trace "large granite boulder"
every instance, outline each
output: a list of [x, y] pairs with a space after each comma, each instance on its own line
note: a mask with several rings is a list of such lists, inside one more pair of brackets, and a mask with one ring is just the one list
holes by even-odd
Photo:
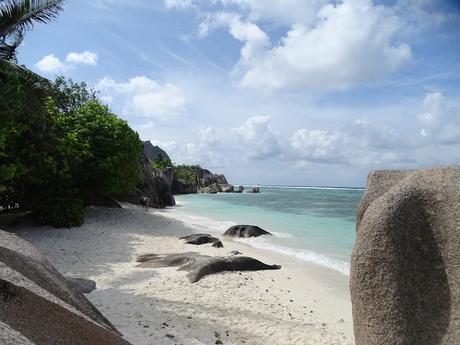
[[195, 234], [183, 236], [178, 239], [182, 239], [188, 244], [200, 245], [208, 243], [214, 243], [219, 242], [219, 239], [212, 236], [213, 235], [198, 233], [200, 234]]
[[250, 237], [257, 237], [263, 235], [272, 235], [269, 232], [257, 226], [253, 225], [234, 225], [225, 231], [224, 236], [237, 237], [249, 238]]
[[196, 185], [194, 185], [182, 179], [175, 177], [173, 181], [171, 189], [173, 194], [192, 194], [197, 193], [197, 189]]
[[146, 156], [149, 160], [157, 163], [164, 160], [169, 161], [171, 161], [170, 158], [166, 152], [158, 146], [154, 146], [150, 141], [144, 141], [144, 152]]
[[135, 267], [148, 268], [173, 267], [179, 267], [179, 270], [188, 272], [187, 277], [191, 283], [197, 282], [205, 276], [212, 274], [229, 271], [247, 271], [270, 270], [276, 270], [282, 267], [279, 265], [268, 265], [256, 259], [250, 257], [238, 256], [216, 257], [191, 252], [187, 253], [155, 254], [147, 254], [139, 256], [136, 261], [140, 263]]
[[355, 340], [357, 345], [447, 345], [459, 343], [460, 335], [460, 167], [439, 167], [414, 171], [376, 171], [369, 175], [366, 190], [357, 212], [357, 237], [352, 256], [350, 284], [353, 310]]
[[205, 193], [211, 193], [224, 192], [229, 193], [234, 191], [234, 187], [230, 184], [229, 184], [227, 180], [223, 174], [214, 174], [206, 169], [200, 169], [197, 173], [197, 188], [198, 192]]
[[150, 196], [150, 207], [162, 208], [175, 205], [175, 200], [172, 193], [171, 188], [174, 177], [173, 169], [167, 168], [163, 171], [151, 167], [150, 162], [145, 153], [140, 162], [141, 168], [141, 175], [142, 183], [131, 193], [119, 197], [120, 200], [136, 204], [141, 204], [141, 198], [144, 196]]
[[111, 323], [75, 288], [29, 243], [9, 233], [0, 230], [0, 343], [12, 345], [19, 344], [108, 344], [118, 344], [129, 345]]

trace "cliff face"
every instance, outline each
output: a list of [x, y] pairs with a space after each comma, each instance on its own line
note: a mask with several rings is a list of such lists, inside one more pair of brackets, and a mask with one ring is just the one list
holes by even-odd
[[357, 211], [357, 237], [352, 256], [350, 283], [353, 311], [355, 340], [357, 345], [445, 345], [458, 343], [460, 336], [460, 167], [440, 167], [413, 171], [376, 171], [369, 175], [365, 193]]
[[150, 141], [145, 141], [144, 144], [144, 153], [147, 159], [154, 162], [158, 162], [162, 160], [166, 160], [170, 161], [170, 158], [166, 152], [158, 146], [154, 146]]

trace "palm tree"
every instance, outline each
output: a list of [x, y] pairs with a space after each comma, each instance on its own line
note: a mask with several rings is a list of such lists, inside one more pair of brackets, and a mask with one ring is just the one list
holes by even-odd
[[0, 0], [0, 59], [6, 61], [16, 62], [16, 49], [21, 43], [23, 39], [25, 31], [32, 28], [33, 24], [36, 22], [46, 23], [56, 18], [60, 11], [62, 11], [62, 7], [64, 0]]

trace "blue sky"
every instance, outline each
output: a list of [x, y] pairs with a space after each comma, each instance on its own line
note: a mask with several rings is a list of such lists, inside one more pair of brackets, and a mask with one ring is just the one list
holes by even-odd
[[163, 147], [176, 163], [198, 163], [217, 172], [223, 172], [233, 183], [364, 186], [368, 171], [377, 169], [416, 168], [433, 165], [460, 164], [460, 3], [456, 0], [398, 0], [388, 1], [354, 0], [129, 0], [75, 0], [66, 2], [64, 11], [55, 22], [47, 25], [37, 25], [27, 35], [19, 54], [19, 62], [49, 78], [61, 74], [99, 89], [101, 99], [138, 131], [141, 137]]

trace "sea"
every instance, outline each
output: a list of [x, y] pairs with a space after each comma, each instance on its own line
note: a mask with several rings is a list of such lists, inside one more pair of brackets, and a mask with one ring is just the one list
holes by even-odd
[[274, 235], [238, 240], [253, 247], [295, 257], [301, 261], [313, 263], [333, 269], [348, 276], [350, 267], [350, 258], [355, 238], [355, 226], [356, 208], [364, 192], [363, 188], [268, 186], [260, 186], [261, 193], [245, 193], [193, 194], [176, 196], [177, 205], [174, 209], [174, 213], [180, 218], [201, 232], [211, 232], [215, 234], [221, 234], [231, 226], [238, 224], [249, 224], [256, 225], [270, 232]]

